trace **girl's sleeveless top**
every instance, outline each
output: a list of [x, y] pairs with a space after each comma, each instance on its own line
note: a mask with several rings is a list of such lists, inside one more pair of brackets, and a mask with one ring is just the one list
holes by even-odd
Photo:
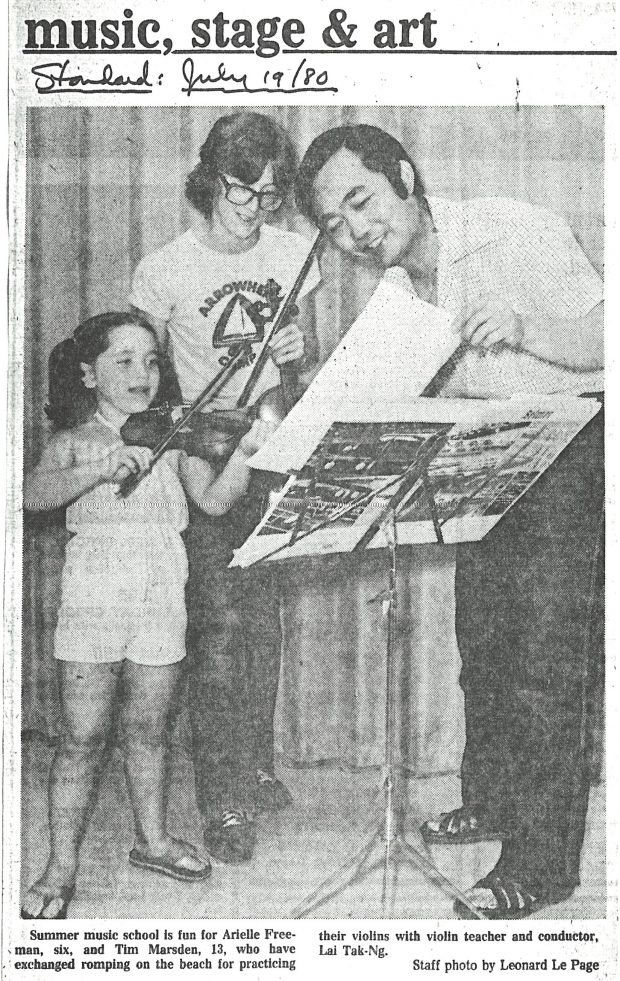
[[[186, 496], [178, 475], [178, 451], [171, 450], [165, 453], [125, 499], [116, 494], [116, 485], [109, 483], [102, 484], [85, 493], [66, 509], [66, 524], [69, 531], [91, 537], [101, 535], [110, 536], [116, 534], [127, 536], [144, 534], [146, 528], [158, 528], [181, 533], [188, 525], [188, 509]], [[86, 463], [93, 457], [86, 443], [83, 448], [76, 447], [76, 463]], [[95, 422], [110, 429], [110, 424], [95, 415]]]

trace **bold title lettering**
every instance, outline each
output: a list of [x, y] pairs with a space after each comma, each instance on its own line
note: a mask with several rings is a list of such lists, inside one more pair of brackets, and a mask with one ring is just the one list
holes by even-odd
[[[123, 11], [123, 20], [78, 19], [69, 21], [62, 19], [28, 19], [24, 21], [27, 35], [24, 52], [41, 51], [162, 51], [167, 55], [174, 49], [171, 38], [160, 38], [160, 22], [154, 19], [134, 21], [132, 10], [128, 8]], [[209, 49], [252, 52], [262, 58], [273, 58], [285, 50], [303, 50], [306, 29], [302, 20], [292, 17], [285, 20], [278, 16], [261, 18], [255, 22], [244, 18], [227, 19], [221, 11], [211, 18], [198, 18], [192, 21], [191, 48], [197, 51]], [[416, 35], [425, 49], [433, 49], [438, 42], [432, 28], [438, 23], [429, 11], [423, 17], [397, 20], [381, 19], [375, 22], [373, 43], [376, 50], [410, 49], [414, 47]], [[320, 34], [326, 50], [343, 53], [356, 48], [358, 25], [350, 22], [347, 10], [335, 7], [328, 13], [328, 22]]]
[[[260, 57], [273, 57], [280, 53], [282, 45], [294, 49], [301, 47], [305, 30], [303, 22], [295, 17], [282, 22], [280, 17], [262, 18], [254, 26], [250, 20], [239, 18], [229, 22], [220, 11], [214, 18], [199, 18], [192, 22], [192, 48], [197, 49], [206, 49], [213, 46], [219, 49], [233, 48], [254, 51]], [[277, 37], [281, 34], [281, 42]]]
[[37, 20], [31, 19], [25, 20], [27, 32], [26, 50], [60, 50], [73, 48], [77, 50], [129, 50], [158, 48], [159, 41], [152, 37], [160, 32], [160, 23], [150, 18], [134, 24], [132, 9], [123, 10], [125, 20], [104, 20], [99, 25], [95, 19], [79, 20], [71, 20], [69, 29], [65, 20], [59, 19], [51, 21], [44, 19]]
[[387, 20], [380, 20], [375, 23], [374, 27], [377, 33], [374, 39], [375, 48], [382, 49], [410, 48], [414, 46], [411, 36], [411, 32], [422, 28], [422, 45], [428, 49], [433, 48], [438, 40], [432, 36], [432, 26], [438, 22], [431, 17], [430, 12], [426, 12], [423, 18], [402, 19], [397, 23], [401, 33], [397, 39], [398, 29], [394, 22]]

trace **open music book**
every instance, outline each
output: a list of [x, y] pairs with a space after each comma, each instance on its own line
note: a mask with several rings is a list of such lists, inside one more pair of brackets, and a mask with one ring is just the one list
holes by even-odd
[[[529, 488], [601, 407], [595, 399], [558, 396], [525, 400], [448, 400], [423, 398], [411, 401], [408, 410], [411, 421], [403, 421], [402, 404], [363, 406], [353, 401], [317, 434], [302, 466], [289, 478], [250, 537], [236, 553], [232, 565], [247, 566], [261, 559], [280, 559], [352, 550], [362, 541], [377, 518], [387, 512], [389, 502], [407, 480], [407, 490], [396, 510], [398, 544], [475, 541], [481, 539]], [[369, 547], [384, 547], [385, 537], [379, 529], [366, 543]], [[295, 442], [291, 443], [291, 459], [299, 460]], [[300, 440], [307, 446], [308, 432], [299, 430]]]
[[382, 281], [363, 312], [270, 441], [249, 461], [253, 467], [288, 477], [257, 528], [235, 555], [232, 565], [246, 566], [266, 558], [281, 559], [385, 545], [385, 540], [376, 523], [396, 494], [398, 542], [402, 544], [479, 541], [534, 482], [601, 407], [596, 401], [568, 395], [490, 400], [463, 400], [420, 397], [458, 350], [460, 340], [446, 311], [428, 304], [392, 282]]
[[453, 328], [450, 316], [443, 310], [422, 301], [408, 290], [384, 280], [378, 286], [365, 308], [269, 442], [250, 462], [256, 468], [284, 474], [301, 469], [312, 450], [331, 422], [341, 417], [352, 399], [378, 413], [387, 399], [402, 406], [404, 412], [412, 399], [421, 394], [459, 345], [460, 338]]

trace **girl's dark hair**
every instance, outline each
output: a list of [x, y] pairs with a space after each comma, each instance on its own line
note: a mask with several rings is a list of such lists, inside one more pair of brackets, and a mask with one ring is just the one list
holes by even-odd
[[319, 135], [310, 145], [300, 165], [296, 183], [296, 202], [302, 213], [314, 221], [314, 182], [319, 172], [338, 151], [344, 148], [355, 154], [367, 169], [385, 176], [399, 197], [404, 200], [408, 197], [408, 191], [401, 177], [400, 168], [401, 161], [408, 163], [412, 168], [415, 179], [413, 195], [422, 200], [426, 192], [417, 167], [398, 140], [380, 128], [367, 124], [335, 127]]
[[96, 409], [96, 392], [84, 385], [81, 364], [93, 365], [97, 359], [109, 346], [110, 333], [116, 328], [127, 325], [136, 325], [148, 331], [157, 339], [155, 331], [145, 318], [134, 312], [110, 312], [97, 315], [85, 321], [77, 327], [72, 337], [64, 340], [54, 347], [49, 358], [49, 400], [44, 411], [58, 429], [72, 428], [87, 421]]
[[297, 156], [290, 138], [284, 129], [267, 116], [253, 112], [243, 112], [217, 119], [200, 151], [200, 162], [188, 176], [185, 189], [186, 198], [205, 217], [210, 218], [214, 199], [221, 188], [219, 173], [228, 174], [249, 185], [253, 184], [259, 179], [268, 163], [273, 163], [275, 185], [284, 197], [293, 184], [297, 167]]

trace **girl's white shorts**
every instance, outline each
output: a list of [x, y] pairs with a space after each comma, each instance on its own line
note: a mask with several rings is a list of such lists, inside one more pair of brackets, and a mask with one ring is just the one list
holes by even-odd
[[179, 532], [167, 526], [143, 526], [122, 534], [115, 527], [111, 532], [102, 527], [90, 530], [88, 534], [78, 533], [68, 542], [62, 578], [62, 597], [55, 637], [55, 657], [60, 660], [90, 663], [110, 663], [127, 659], [142, 665], [160, 666], [178, 662], [185, 657], [185, 638], [187, 621], [184, 590], [188, 572], [186, 551]]

